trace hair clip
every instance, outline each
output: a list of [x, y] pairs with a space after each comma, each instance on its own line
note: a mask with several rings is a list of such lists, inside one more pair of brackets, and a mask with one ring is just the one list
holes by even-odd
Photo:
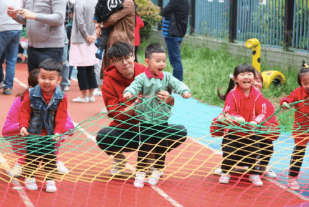
[[303, 61], [302, 67], [304, 68], [308, 68], [308, 66], [304, 60]]
[[234, 78], [233, 74], [231, 74], [229, 75], [230, 79], [234, 80]]

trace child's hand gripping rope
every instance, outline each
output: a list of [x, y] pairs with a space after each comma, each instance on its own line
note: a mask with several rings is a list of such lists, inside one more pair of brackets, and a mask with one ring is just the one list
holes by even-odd
[[51, 138], [55, 141], [59, 141], [61, 138], [61, 137], [59, 133], [55, 133], [53, 137]]

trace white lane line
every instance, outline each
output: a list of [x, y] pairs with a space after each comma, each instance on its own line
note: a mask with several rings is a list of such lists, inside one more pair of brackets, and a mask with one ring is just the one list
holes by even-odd
[[[304, 200], [309, 200], [309, 198], [300, 194], [295, 191], [292, 190], [288, 188], [284, 185], [272, 179], [264, 177], [264, 178], [280, 187], [293, 194]], [[199, 144], [208, 149], [210, 149], [215, 153], [213, 154], [218, 154], [222, 155], [223, 153], [220, 151], [216, 150], [201, 142], [192, 137], [187, 136], [191, 139], [191, 140]]]
[[[173, 206], [178, 207], [184, 207], [179, 203], [171, 197], [162, 190], [159, 187], [150, 185], [157, 193], [163, 197], [173, 205]], [[77, 129], [83, 132], [87, 137], [89, 139], [95, 142], [96, 142], [96, 138], [90, 134], [84, 129], [80, 127], [77, 128]], [[136, 170], [128, 161], [125, 166], [132, 172], [136, 172]], [[76, 124], [74, 121], [72, 121], [75, 127], [77, 126], [77, 122]]]
[[[12, 182], [14, 186], [13, 189], [17, 190], [17, 191], [19, 194], [24, 203], [27, 207], [34, 207], [33, 203], [31, 201], [24, 190], [24, 189], [16, 178], [12, 177]], [[2, 155], [0, 151], [0, 162], [1, 164], [5, 170], [8, 175], [11, 170], [11, 169], [7, 162], [6, 161], [6, 160]]]
[[223, 155], [223, 152], [218, 150], [216, 150], [201, 142], [192, 137], [188, 136], [186, 137], [190, 138], [193, 142], [195, 142], [205, 147], [206, 148], [207, 148], [213, 151], [215, 153], [213, 154]]

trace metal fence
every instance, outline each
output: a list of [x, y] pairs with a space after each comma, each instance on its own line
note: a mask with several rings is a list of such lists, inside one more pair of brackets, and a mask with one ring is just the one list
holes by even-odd
[[[284, 16], [286, 11], [285, 4], [285, 0], [237, 0], [237, 16], [236, 41], [245, 41], [251, 38], [257, 38], [263, 44], [280, 47], [284, 46]], [[202, 35], [210, 36], [221, 39], [225, 38], [229, 38], [230, 12], [230, 0], [195, 0], [195, 12], [190, 16], [194, 15], [194, 33]], [[293, 23], [293, 30], [291, 36], [292, 40], [289, 46], [296, 49], [309, 50], [309, 0], [294, 0]], [[163, 8], [168, 4], [169, 0], [163, 0]], [[154, 4], [158, 5], [160, 0], [151, 0]], [[188, 28], [192, 27], [192, 24], [188, 24]]]

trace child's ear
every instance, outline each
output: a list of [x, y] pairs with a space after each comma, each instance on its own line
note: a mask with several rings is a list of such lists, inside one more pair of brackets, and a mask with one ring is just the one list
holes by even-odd
[[150, 60], [146, 58], [145, 61], [146, 65], [149, 66], [149, 64]]
[[58, 84], [60, 84], [62, 80], [62, 76], [59, 76], [58, 80]]

